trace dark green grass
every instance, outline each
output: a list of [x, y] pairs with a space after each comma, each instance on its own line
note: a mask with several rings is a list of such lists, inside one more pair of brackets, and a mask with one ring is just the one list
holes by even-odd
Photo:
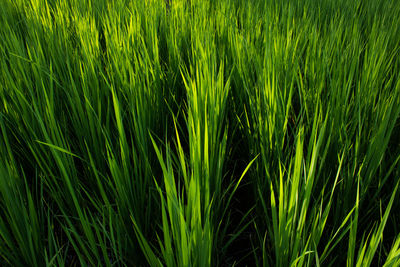
[[0, 266], [354, 266], [400, 266], [400, 226], [398, 184], [400, 172], [400, 6], [397, 0], [337, 1], [238, 1], [171, 0], [167, 6], [164, 0], [132, 1], [0, 0]]

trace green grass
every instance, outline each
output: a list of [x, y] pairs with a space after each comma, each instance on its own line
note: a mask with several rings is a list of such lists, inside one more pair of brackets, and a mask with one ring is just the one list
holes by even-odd
[[354, 266], [400, 266], [400, 196], [398, 192], [400, 172], [400, 6], [397, 0], [311, 1], [170, 0], [167, 7], [165, 0], [129, 1], [1, 0], [0, 16], [0, 266]]

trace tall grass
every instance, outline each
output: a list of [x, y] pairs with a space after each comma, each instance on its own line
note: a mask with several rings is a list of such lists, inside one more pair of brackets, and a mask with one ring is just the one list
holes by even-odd
[[2, 0], [0, 14], [0, 266], [234, 266], [400, 266], [400, 206], [398, 190], [400, 174], [400, 7], [396, 0], [366, 1], [219, 1], [182, 0], [116, 1]]

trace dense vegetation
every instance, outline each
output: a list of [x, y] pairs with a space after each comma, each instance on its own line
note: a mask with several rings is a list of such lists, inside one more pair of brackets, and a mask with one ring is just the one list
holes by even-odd
[[399, 0], [314, 0], [290, 1], [222, 0], [149, 0], [145, 1], [115, 0], [0, 0], [0, 266], [7, 266], [320, 266], [400, 266], [400, 195], [398, 188], [400, 173], [400, 5]]

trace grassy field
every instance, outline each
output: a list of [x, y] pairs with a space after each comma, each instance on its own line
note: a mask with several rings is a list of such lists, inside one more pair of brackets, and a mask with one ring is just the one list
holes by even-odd
[[400, 194], [398, 189], [400, 177], [400, 4], [398, 0], [312, 0], [290, 1], [222, 0], [170, 0], [167, 8], [165, 0], [134, 1], [130, 0], [0, 0], [0, 266], [7, 266], [319, 266], [400, 266]]

